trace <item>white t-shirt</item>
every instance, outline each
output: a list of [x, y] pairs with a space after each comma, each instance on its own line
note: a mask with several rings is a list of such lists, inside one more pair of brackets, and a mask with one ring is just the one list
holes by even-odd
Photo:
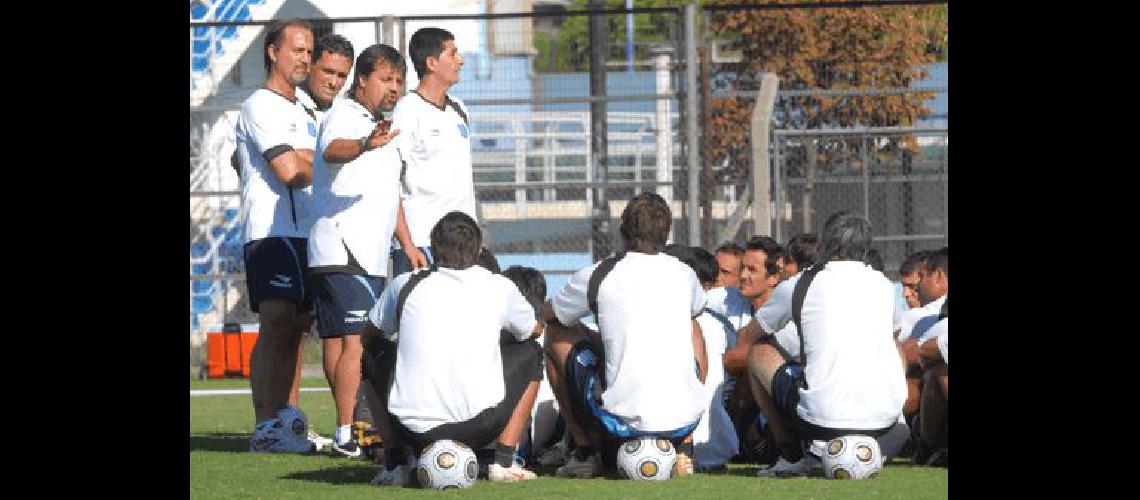
[[[846, 429], [878, 429], [890, 426], [897, 421], [907, 394], [904, 372], [892, 334], [897, 321], [890, 282], [880, 273], [864, 263], [855, 261], [831, 261], [815, 278], [809, 287], [804, 300], [801, 317], [804, 338], [805, 374], [808, 389], [801, 389], [796, 411], [805, 421], [822, 427]], [[773, 295], [754, 315], [765, 332], [778, 331], [792, 321], [792, 294], [801, 274], [780, 283], [773, 291]]]
[[[910, 338], [916, 325], [924, 318], [930, 316], [937, 316], [940, 312], [942, 306], [948, 294], [940, 298], [918, 308], [908, 309], [903, 312], [900, 320], [898, 338], [900, 342], [905, 341]], [[931, 325], [930, 324], [924, 324], [923, 330]]]
[[317, 135], [317, 124], [296, 100], [292, 102], [276, 92], [263, 88], [255, 91], [243, 104], [235, 127], [236, 131], [237, 151], [241, 167], [242, 203], [247, 214], [244, 230], [244, 241], [247, 242], [271, 236], [308, 238], [312, 223], [311, 190], [288, 187], [279, 180], [264, 157], [264, 153], [285, 150], [314, 149]]
[[312, 97], [307, 92], [303, 86], [297, 87], [296, 95], [299, 102], [303, 108], [310, 112], [314, 120], [319, 124], [323, 123], [323, 118], [325, 111], [320, 110]]
[[[451, 105], [446, 104], [441, 108], [429, 102], [414, 91], [400, 99], [394, 110], [392, 129], [401, 130], [394, 142], [402, 159], [406, 164], [401, 187], [406, 220], [413, 243], [419, 247], [430, 246], [430, 233], [435, 224], [448, 212], [456, 210], [464, 212], [477, 221], [473, 182], [470, 135], [467, 123]], [[447, 95], [445, 99], [453, 101], [467, 114], [467, 108], [460, 100]]]
[[390, 338], [398, 342], [394, 380], [389, 395], [389, 410], [410, 430], [417, 433], [426, 432], [442, 424], [467, 421], [486, 409], [499, 404], [505, 396], [499, 339], [501, 329], [506, 328], [519, 340], [528, 339], [536, 324], [534, 309], [510, 280], [476, 265], [463, 270], [440, 268], [421, 281], [406, 299], [398, 331], [395, 323], [396, 305], [400, 291], [412, 273], [403, 273], [393, 279], [369, 313], [369, 320]]
[[[605, 351], [605, 380], [608, 386], [602, 396], [603, 408], [623, 418], [630, 427], [642, 432], [660, 432], [671, 431], [697, 422], [709, 401], [708, 392], [695, 373], [691, 319], [701, 313], [705, 303], [705, 293], [692, 269], [669, 255], [628, 252], [613, 268], [599, 286], [597, 300], [599, 310], [596, 318]], [[557, 318], [566, 326], [590, 313], [587, 297], [588, 281], [597, 263], [575, 273], [564, 287], [550, 299]]]
[[724, 341], [730, 335], [734, 338], [736, 333], [706, 311], [695, 319], [702, 330], [708, 359], [708, 370], [704, 386], [710, 391], [711, 400], [707, 402], [696, 428], [693, 432], [695, 454], [698, 466], [705, 468], [717, 467], [724, 464], [739, 451], [739, 443], [735, 428], [722, 401], [726, 378], [722, 360], [726, 345]]
[[[941, 355], [948, 366], [948, 317], [940, 320], [928, 330], [927, 338], [935, 338]], [[920, 344], [926, 341], [925, 339]]]
[[324, 160], [324, 153], [333, 140], [342, 139], [357, 141], [371, 133], [376, 123], [375, 116], [354, 99], [342, 98], [334, 101], [321, 126], [315, 156], [313, 180], [315, 213], [316, 217], [308, 244], [310, 267], [348, 265], [348, 256], [345, 245], [369, 276], [387, 276], [389, 250], [396, 224], [399, 196], [399, 174], [401, 165], [394, 147], [390, 144], [367, 151], [348, 163], [331, 163]]
[[725, 317], [734, 329], [730, 338], [726, 339], [726, 349], [733, 349], [736, 345], [736, 333], [751, 321], [754, 310], [749, 299], [743, 296], [739, 289], [734, 287], [716, 287], [706, 291], [707, 301], [707, 308]]

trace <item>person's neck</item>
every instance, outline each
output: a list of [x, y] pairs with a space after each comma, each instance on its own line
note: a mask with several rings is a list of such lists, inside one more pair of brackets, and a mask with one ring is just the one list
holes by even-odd
[[430, 74], [428, 77], [420, 81], [416, 88], [416, 92], [425, 99], [438, 107], [442, 107], [444, 104], [445, 96], [449, 86], [441, 82]]
[[767, 302], [770, 294], [767, 291], [751, 299], [751, 303], [754, 309], [758, 310], [763, 304]]
[[275, 74], [271, 74], [265, 85], [265, 88], [278, 93], [291, 100], [296, 100], [296, 87], [286, 80], [280, 77]]

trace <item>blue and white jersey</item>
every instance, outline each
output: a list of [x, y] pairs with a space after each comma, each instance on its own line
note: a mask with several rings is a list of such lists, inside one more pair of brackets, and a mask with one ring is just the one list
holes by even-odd
[[314, 149], [317, 135], [317, 122], [308, 114], [297, 100], [292, 101], [273, 91], [263, 88], [254, 92], [242, 105], [236, 126], [237, 153], [241, 167], [242, 203], [247, 216], [244, 231], [244, 241], [247, 242], [271, 236], [307, 238], [312, 224], [311, 191], [307, 189], [290, 188], [281, 182], [274, 173], [268, 162], [275, 157], [291, 150]]
[[419, 247], [430, 246], [430, 230], [448, 212], [457, 210], [465, 213], [477, 221], [473, 182], [470, 136], [466, 106], [457, 98], [445, 94], [444, 106], [436, 106], [414, 91], [400, 99], [395, 108], [392, 129], [401, 131], [394, 141], [401, 159], [405, 164], [401, 187], [406, 221], [414, 244]]

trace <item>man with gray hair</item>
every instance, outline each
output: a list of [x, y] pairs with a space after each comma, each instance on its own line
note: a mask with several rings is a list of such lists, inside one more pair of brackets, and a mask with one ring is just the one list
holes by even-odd
[[[907, 395], [901, 355], [892, 334], [899, 320], [895, 312], [892, 285], [882, 273], [874, 270], [864, 262], [871, 243], [871, 223], [861, 215], [843, 211], [830, 215], [821, 231], [815, 264], [777, 286], [769, 300], [753, 315], [760, 332], [759, 340], [749, 349], [748, 371], [751, 388], [783, 453], [776, 466], [760, 471], [760, 476], [785, 477], [806, 475], [820, 462], [804, 450], [804, 443], [813, 440], [827, 440], [848, 434], [863, 434], [878, 437], [887, 433], [897, 422]], [[800, 360], [794, 360], [772, 335], [793, 322], [800, 333]]]

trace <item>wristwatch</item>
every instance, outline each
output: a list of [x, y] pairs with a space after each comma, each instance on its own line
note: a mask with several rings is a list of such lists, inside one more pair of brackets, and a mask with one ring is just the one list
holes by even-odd
[[361, 138], [360, 143], [361, 144], [362, 152], [366, 152], [369, 151], [368, 143], [370, 136], [365, 136]]

